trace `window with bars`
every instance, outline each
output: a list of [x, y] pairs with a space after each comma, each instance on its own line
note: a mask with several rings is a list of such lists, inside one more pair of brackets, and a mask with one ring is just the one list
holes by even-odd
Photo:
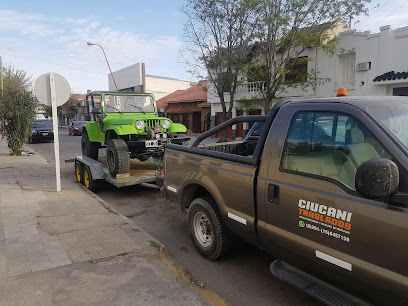
[[355, 81], [355, 75], [356, 57], [355, 53], [349, 53], [345, 54], [339, 55], [340, 77], [340, 81], [344, 84], [353, 84]]

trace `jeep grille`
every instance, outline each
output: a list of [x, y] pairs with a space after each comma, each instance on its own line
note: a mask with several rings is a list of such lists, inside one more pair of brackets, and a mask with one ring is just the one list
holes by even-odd
[[155, 128], [156, 126], [160, 126], [160, 127], [162, 126], [160, 124], [161, 120], [153, 119], [147, 119], [149, 120], [145, 120], [145, 131], [146, 133], [151, 130]]

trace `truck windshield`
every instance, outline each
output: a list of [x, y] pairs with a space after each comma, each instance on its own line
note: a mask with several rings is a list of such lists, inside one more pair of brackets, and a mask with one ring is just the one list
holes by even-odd
[[405, 147], [406, 154], [408, 154], [408, 103], [401, 103], [397, 104], [383, 105], [368, 107], [367, 112], [372, 116], [394, 135]]
[[110, 113], [151, 113], [155, 111], [154, 104], [153, 100], [151, 96], [133, 95], [104, 95], [105, 108], [105, 112]]

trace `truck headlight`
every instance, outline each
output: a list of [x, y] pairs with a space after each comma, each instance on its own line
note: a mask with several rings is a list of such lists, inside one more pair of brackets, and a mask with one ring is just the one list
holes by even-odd
[[142, 130], [145, 128], [145, 122], [142, 120], [138, 120], [135, 125], [137, 129]]
[[168, 120], [163, 120], [161, 121], [161, 125], [164, 129], [168, 129], [170, 126], [170, 121]]

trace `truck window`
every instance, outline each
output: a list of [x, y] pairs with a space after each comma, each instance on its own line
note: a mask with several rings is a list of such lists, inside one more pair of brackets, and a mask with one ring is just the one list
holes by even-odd
[[379, 158], [391, 158], [380, 143], [374, 138], [371, 132], [356, 119], [344, 114], [328, 112], [302, 112], [296, 114], [293, 119], [283, 153], [281, 168], [287, 170], [308, 174], [316, 175], [333, 179], [339, 182], [350, 189], [355, 190], [355, 175], [358, 167], [363, 163], [368, 160]]

